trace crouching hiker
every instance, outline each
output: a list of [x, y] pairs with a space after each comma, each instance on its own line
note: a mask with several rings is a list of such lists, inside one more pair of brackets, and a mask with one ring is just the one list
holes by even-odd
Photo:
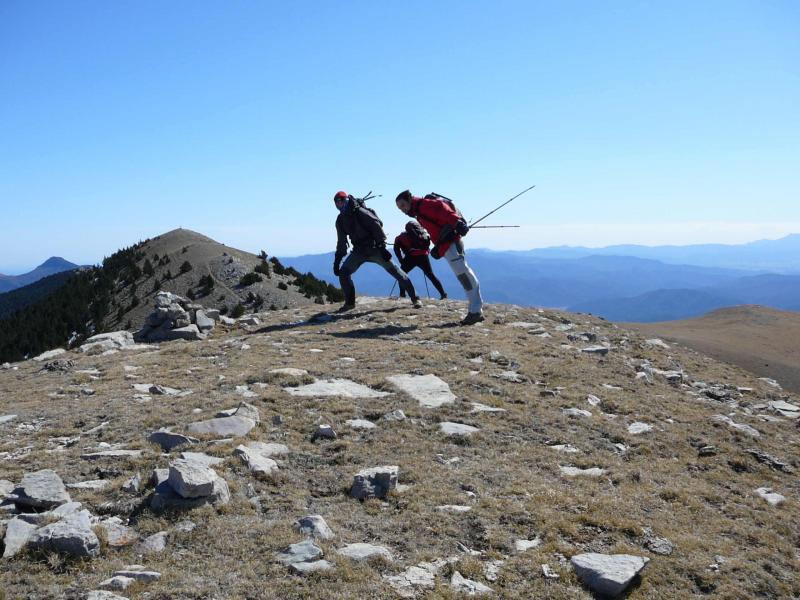
[[[420, 268], [436, 289], [440, 295], [440, 299], [446, 299], [447, 295], [441, 283], [434, 273], [432, 267], [429, 256], [430, 234], [416, 222], [412, 220], [406, 224], [405, 231], [396, 237], [394, 243], [394, 251], [402, 270], [408, 274], [415, 268]], [[404, 296], [405, 292], [401, 289], [400, 296]]]
[[[374, 211], [366, 206], [363, 201], [342, 191], [335, 193], [334, 200], [335, 204], [340, 213], [336, 219], [337, 245], [333, 268], [334, 275], [338, 276], [345, 297], [345, 301], [339, 312], [350, 310], [355, 307], [356, 291], [351, 277], [364, 262], [372, 262], [382, 267], [397, 280], [401, 290], [407, 292], [415, 309], [422, 306], [417, 296], [413, 285], [407, 275], [392, 262], [392, 256], [386, 247], [386, 236], [383, 230], [383, 224]], [[348, 236], [353, 249], [341, 267], [340, 263], [348, 252]]]
[[396, 198], [396, 205], [405, 214], [415, 218], [429, 233], [435, 245], [430, 254], [436, 259], [445, 258], [467, 294], [468, 302], [468, 313], [461, 323], [465, 325], [470, 325], [484, 320], [482, 309], [482, 302], [479, 283], [474, 273], [466, 262], [464, 247], [461, 239], [469, 230], [468, 225], [451, 201], [437, 195], [430, 195], [423, 198], [412, 196], [411, 192], [407, 190], [400, 193]]

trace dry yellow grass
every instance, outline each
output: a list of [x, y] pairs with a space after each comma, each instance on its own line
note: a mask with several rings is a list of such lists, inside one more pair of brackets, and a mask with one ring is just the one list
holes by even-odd
[[[579, 552], [624, 552], [652, 558], [630, 599], [715, 598], [789, 598], [800, 595], [800, 579], [796, 574], [798, 487], [797, 475], [776, 472], [744, 452], [754, 447], [794, 463], [799, 438], [793, 422], [763, 422], [745, 411], [775, 394], [753, 375], [693, 352], [648, 347], [639, 335], [590, 317], [506, 306], [488, 306], [486, 323], [470, 328], [453, 327], [461, 304], [438, 301], [418, 312], [399, 301], [368, 304], [330, 323], [307, 323], [318, 307], [264, 313], [265, 323], [252, 331], [218, 328], [207, 341], [164, 344], [158, 349], [99, 357], [71, 355], [77, 369], [98, 368], [103, 376], [91, 381], [75, 374], [37, 373], [39, 363], [21, 363], [18, 371], [0, 371], [0, 412], [20, 415], [0, 430], [0, 453], [33, 444], [31, 452], [19, 459], [0, 461], [3, 478], [18, 482], [25, 472], [52, 467], [68, 482], [105, 477], [114, 482], [105, 492], [71, 492], [95, 514], [129, 517], [142, 538], [189, 518], [198, 525], [190, 534], [172, 531], [164, 554], [138, 557], [133, 548], [109, 549], [89, 563], [22, 555], [2, 566], [0, 586], [8, 598], [70, 598], [90, 589], [125, 564], [140, 563], [163, 574], [161, 581], [131, 588], [129, 598], [184, 599], [217, 598], [396, 598], [381, 575], [393, 575], [424, 560], [459, 556], [459, 564], [444, 571], [428, 598], [458, 598], [446, 583], [452, 570], [490, 585], [501, 598], [590, 599], [564, 560]], [[251, 476], [231, 451], [242, 439], [223, 445], [200, 444], [192, 449], [228, 459], [216, 469], [231, 486], [232, 503], [218, 509], [206, 507], [183, 513], [153, 514], [147, 507], [148, 490], [134, 497], [119, 490], [122, 482], [137, 470], [144, 478], [170, 461], [146, 439], [158, 427], [183, 425], [240, 403], [234, 386], [247, 384], [256, 392], [262, 422], [246, 439], [286, 443], [292, 453], [279, 459], [280, 475], [262, 482]], [[402, 373], [434, 374], [448, 382], [457, 399], [454, 404], [428, 410], [400, 392], [380, 399], [295, 398], [281, 388], [306, 382], [266, 375], [277, 367], [301, 367], [317, 378], [342, 377], [394, 393], [385, 376]], [[302, 538], [292, 525], [305, 514], [322, 514], [338, 537], [321, 545], [335, 572], [302, 578], [273, 561], [276, 551]], [[741, 397], [733, 420], [757, 427], [762, 436], [755, 440], [709, 418], [735, 409], [698, 394], [693, 387], [637, 380], [635, 366], [645, 359], [660, 369], [682, 368], [689, 379], [755, 388]], [[400, 482], [411, 487], [382, 501], [357, 502], [346, 495], [353, 476], [361, 468], [387, 464], [400, 465]], [[395, 563], [356, 564], [337, 556], [334, 549], [354, 541], [386, 545], [395, 556]], [[90, 463], [79, 458], [83, 449], [103, 441], [145, 450], [143, 458], [121, 463]], [[135, 401], [131, 383], [148, 382], [194, 391], [189, 397], [155, 396], [148, 402]], [[583, 354], [574, 349], [594, 344], [567, 341], [574, 331], [590, 331], [614, 347], [605, 358]], [[656, 556], [643, 547], [645, 527], [676, 545], [672, 556]], [[476, 425], [481, 431], [467, 439], [448, 438], [438, 431], [440, 420]], [[48, 452], [50, 437], [75, 437], [107, 420], [108, 426], [60, 452]], [[567, 479], [560, 474], [560, 465], [607, 468], [605, 477]], [[782, 507], [772, 507], [753, 492], [766, 485], [788, 497]], [[319, 423], [332, 423], [340, 439], [311, 443], [311, 435]], [[509, 323], [538, 320], [553, 336], [543, 339]], [[488, 560], [506, 557], [496, 582], [485, 581], [483, 569]], [[517, 555], [514, 540], [541, 537], [542, 546]], [[349, 430], [346, 419], [372, 419], [379, 427], [366, 431]], [[505, 414], [471, 414], [472, 401], [505, 409]], [[467, 514], [441, 513], [434, 508], [447, 503], [473, 506]], [[627, 425], [634, 421], [648, 422], [655, 430], [642, 435], [629, 435]], [[510, 383], [494, 376], [512, 367], [529, 382]], [[399, 407], [409, 418], [401, 422], [380, 421], [380, 416]], [[592, 418], [570, 418], [561, 413], [564, 407], [589, 409]], [[553, 442], [575, 445], [581, 454], [562, 454], [547, 446]], [[697, 448], [705, 443], [717, 447], [716, 456], [698, 457]], [[549, 564], [561, 579], [544, 579], [540, 564]], [[491, 351], [502, 353], [513, 367], [492, 363]], [[461, 554], [459, 544], [484, 553], [478, 558]], [[136, 379], [127, 379], [122, 365], [137, 365]], [[599, 408], [586, 403], [589, 393], [603, 399]], [[575, 323], [573, 332], [557, 330], [565, 319]], [[37, 432], [17, 428], [41, 419]], [[91, 397], [79, 393], [87, 385], [97, 392]], [[555, 397], [541, 395], [544, 389], [559, 391]]]

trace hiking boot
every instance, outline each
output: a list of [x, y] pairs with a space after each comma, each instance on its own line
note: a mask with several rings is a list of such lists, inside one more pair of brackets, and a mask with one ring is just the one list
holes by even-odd
[[421, 302], [418, 298], [413, 300], [412, 305], [413, 308], [418, 309], [422, 308], [423, 306], [422, 302]]
[[440, 300], [444, 300], [448, 298], [448, 296], [446, 292], [443, 292], [440, 296]]
[[477, 312], [475, 313], [468, 313], [465, 318], [461, 321], [461, 325], [472, 325], [486, 320], [481, 312]]
[[353, 303], [344, 303], [337, 311], [337, 313], [342, 313], [347, 312], [354, 309], [356, 305]]

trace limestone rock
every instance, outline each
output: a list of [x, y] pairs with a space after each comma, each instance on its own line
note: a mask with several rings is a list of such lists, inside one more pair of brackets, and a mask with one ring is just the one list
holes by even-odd
[[381, 418], [386, 421], [403, 421], [407, 418], [404, 412], [400, 408], [390, 412], [383, 415]]
[[351, 559], [357, 561], [362, 561], [374, 558], [380, 558], [388, 562], [392, 562], [393, 558], [391, 553], [386, 547], [364, 543], [353, 543], [345, 546], [337, 550], [337, 554]]
[[653, 430], [653, 426], [646, 423], [640, 422], [633, 422], [628, 427], [628, 432], [633, 435], [637, 435], [649, 432]]
[[367, 430], [376, 428], [375, 423], [364, 419], [353, 419], [345, 421], [347, 425], [354, 429], [363, 430]]
[[50, 551], [77, 557], [94, 557], [100, 554], [100, 543], [95, 533], [80, 519], [65, 518], [60, 521], [45, 526], [36, 530], [29, 540], [29, 545], [35, 549]]
[[204, 421], [195, 422], [190, 424], [187, 429], [191, 434], [200, 435], [214, 435], [222, 437], [235, 436], [243, 436], [250, 432], [257, 424], [253, 419], [234, 415], [229, 417], [216, 418]]
[[168, 483], [182, 498], [193, 498], [206, 497], [212, 494], [217, 474], [211, 469], [195, 462], [183, 459], [174, 460], [170, 465]]
[[120, 460], [137, 458], [141, 456], [142, 452], [141, 450], [129, 450], [120, 449], [116, 450], [109, 450], [91, 453], [86, 453], [81, 455], [82, 459], [93, 461], [100, 460]]
[[10, 422], [16, 418], [17, 418], [17, 415], [13, 414], [10, 414], [6, 415], [0, 415], [0, 425]]
[[[260, 413], [257, 407], [246, 402], [241, 402], [238, 407], [219, 412], [214, 416], [217, 418], [221, 418], [234, 416], [248, 418], [259, 424], [260, 422]], [[258, 395], [253, 393], [253, 397]]]
[[575, 408], [562, 408], [562, 413], [567, 416], [571, 417], [588, 418], [592, 417], [592, 413], [587, 410]]
[[193, 498], [185, 498], [180, 495], [172, 488], [168, 482], [164, 482], [158, 485], [151, 500], [150, 506], [155, 511], [160, 511], [168, 509], [187, 510], [208, 504], [219, 505], [227, 504], [230, 500], [230, 491], [226, 481], [221, 477], [217, 476], [214, 481], [212, 493], [208, 496]]
[[330, 397], [335, 396], [347, 398], [378, 398], [387, 396], [390, 393], [374, 390], [361, 384], [345, 379], [330, 379], [326, 380], [319, 380], [311, 384], [298, 387], [288, 387], [283, 389], [293, 396], [312, 397]]
[[431, 374], [422, 376], [418, 375], [411, 375], [401, 374], [387, 377], [387, 381], [400, 390], [419, 402], [420, 406], [431, 408], [437, 408], [445, 404], [450, 404], [454, 402], [456, 397], [451, 391], [448, 384], [436, 376]]
[[58, 348], [41, 353], [32, 359], [33, 361], [40, 362], [47, 360], [50, 360], [59, 356], [66, 353], [66, 350], [62, 348]]
[[267, 443], [255, 441], [251, 441], [244, 444], [245, 447], [254, 452], [268, 458], [275, 456], [287, 455], [290, 451], [286, 445], [278, 443]]
[[770, 487], [763, 487], [755, 490], [756, 494], [757, 494], [772, 506], [777, 506], [781, 504], [785, 501], [785, 497], [782, 495], [773, 491]]
[[458, 571], [455, 571], [451, 578], [450, 584], [453, 589], [468, 596], [474, 596], [494, 592], [491, 588], [482, 583], [464, 578]]
[[332, 564], [325, 560], [318, 560], [314, 561], [290, 563], [289, 567], [290, 571], [296, 574], [304, 575], [316, 572], [324, 572], [332, 570], [334, 568]]
[[637, 575], [642, 571], [649, 561], [647, 558], [624, 554], [608, 555], [593, 553], [574, 555], [570, 561], [579, 579], [594, 593], [611, 597], [615, 597], [623, 593]]
[[195, 452], [181, 452], [181, 458], [188, 461], [191, 461], [206, 467], [210, 467], [224, 462], [224, 458], [215, 457], [205, 453]]
[[173, 432], [167, 429], [161, 429], [152, 433], [148, 438], [149, 442], [159, 445], [165, 452], [169, 452], [180, 446], [194, 444], [199, 442], [199, 440], [185, 435]]
[[299, 519], [295, 525], [298, 530], [305, 535], [315, 538], [326, 540], [334, 539], [335, 535], [321, 515], [309, 515]]
[[350, 496], [357, 499], [385, 498], [388, 492], [396, 488], [399, 470], [399, 466], [384, 466], [365, 469], [356, 474], [350, 492]]
[[137, 552], [144, 554], [150, 554], [163, 552], [166, 548], [166, 544], [169, 532], [163, 531], [154, 534], [144, 539], [137, 547]]
[[202, 332], [205, 333], [212, 330], [215, 325], [215, 321], [207, 315], [205, 311], [201, 310], [197, 310], [195, 314], [196, 324], [197, 328]]
[[449, 436], [468, 436], [479, 431], [480, 430], [476, 427], [460, 423], [450, 422], [440, 422], [439, 424], [440, 432]]
[[132, 578], [120, 576], [114, 576], [101, 582], [98, 587], [102, 589], [109, 590], [122, 591], [126, 589], [136, 582], [136, 580]]
[[599, 477], [606, 474], [606, 470], [601, 468], [595, 467], [583, 469], [571, 466], [559, 466], [560, 470], [562, 474], [568, 477], [576, 477], [580, 476], [589, 477]]
[[86, 597], [86, 600], [128, 600], [128, 598], [112, 593], [114, 592], [99, 590], [93, 590], [95, 591], [90, 591]]
[[20, 484], [13, 492], [17, 504], [39, 509], [48, 509], [70, 501], [70, 497], [60, 477], [53, 471], [49, 469], [44, 469], [33, 473], [28, 473], [24, 475]]
[[119, 548], [131, 545], [138, 541], [139, 535], [131, 528], [123, 524], [123, 521], [118, 517], [112, 517], [100, 522], [99, 527], [103, 530], [107, 544], [111, 547]]
[[259, 453], [254, 449], [247, 446], [239, 445], [234, 452], [241, 457], [243, 461], [250, 471], [256, 476], [262, 478], [268, 477], [278, 472], [278, 465], [274, 460]]
[[25, 546], [33, 535], [37, 528], [37, 525], [29, 523], [20, 518], [13, 518], [7, 523], [4, 541], [5, 547], [3, 558], [11, 558], [20, 552]]
[[289, 545], [286, 549], [276, 555], [276, 559], [283, 564], [290, 565], [294, 563], [307, 562], [315, 561], [323, 556], [323, 552], [321, 548], [315, 544], [310, 539], [305, 541]]
[[735, 423], [731, 418], [724, 415], [715, 415], [710, 418], [715, 421], [727, 424], [729, 427], [742, 432], [752, 437], [760, 437], [760, 432], [754, 428], [748, 425]]
[[519, 539], [515, 541], [515, 548], [516, 552], [521, 553], [526, 551], [532, 549], [539, 547], [542, 543], [541, 539], [538, 537], [532, 540], [523, 539]]

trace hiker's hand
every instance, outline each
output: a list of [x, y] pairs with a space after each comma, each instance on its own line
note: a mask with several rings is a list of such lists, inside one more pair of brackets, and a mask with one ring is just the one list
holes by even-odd
[[469, 227], [466, 221], [462, 220], [459, 220], [455, 227], [455, 233], [460, 236], [466, 236], [469, 231]]
[[433, 258], [437, 260], [441, 258], [441, 250], [439, 245], [437, 244], [431, 249], [430, 253]]

